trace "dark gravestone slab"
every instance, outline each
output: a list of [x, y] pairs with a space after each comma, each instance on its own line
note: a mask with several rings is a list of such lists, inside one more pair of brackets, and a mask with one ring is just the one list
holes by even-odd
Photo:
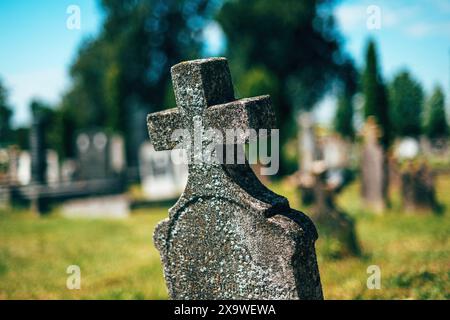
[[[317, 235], [315, 227], [307, 216], [290, 208], [287, 199], [270, 191], [259, 182], [248, 164], [221, 164], [198, 162], [189, 164], [189, 176], [187, 185], [180, 199], [169, 211], [169, 217], [157, 226], [154, 236], [155, 244], [161, 255], [166, 280], [171, 298], [176, 299], [323, 299], [314, 246]], [[192, 132], [195, 118], [200, 117], [203, 122], [203, 128], [216, 128], [220, 130], [240, 128], [272, 128], [274, 120], [268, 96], [238, 100], [234, 99], [233, 88], [226, 58], [214, 58], [180, 63], [172, 68], [172, 79], [178, 108], [150, 114], [148, 120], [150, 139], [157, 151], [177, 147], [177, 141], [172, 141], [171, 136], [175, 129], [184, 128]], [[200, 147], [205, 149], [205, 140]], [[195, 155], [190, 153], [191, 161]]]
[[435, 178], [431, 169], [425, 164], [416, 164], [410, 163], [401, 173], [401, 192], [403, 204], [406, 213], [419, 212], [439, 212], [441, 208], [436, 198], [435, 185]]
[[147, 111], [144, 105], [140, 104], [136, 98], [131, 100], [129, 104], [130, 108], [128, 109], [130, 110], [128, 118], [128, 129], [129, 135], [126, 147], [127, 159], [127, 180], [130, 182], [135, 182], [139, 181], [140, 177], [139, 166], [139, 151], [143, 143], [147, 141], [148, 137], [148, 134], [145, 122], [141, 120], [146, 117]]
[[34, 114], [33, 116], [30, 133], [30, 142], [31, 164], [31, 182], [34, 184], [44, 184], [46, 179], [45, 180], [46, 168], [46, 151], [44, 131], [44, 120], [42, 116], [38, 114]]
[[347, 256], [358, 256], [361, 252], [357, 239], [354, 220], [347, 214], [337, 207], [334, 198], [337, 191], [327, 183], [325, 167], [324, 162], [318, 161], [314, 173], [315, 177], [314, 182], [314, 193], [315, 201], [311, 217], [318, 229], [320, 237], [324, 243], [324, 251], [321, 253], [331, 258], [341, 258]]
[[96, 130], [87, 130], [89, 131], [80, 132], [77, 136], [76, 140], [79, 174], [79, 180], [86, 180], [103, 179], [107, 178], [110, 173], [109, 162], [110, 162], [108, 149], [109, 145], [109, 138], [104, 132]]
[[49, 209], [49, 203], [47, 199], [41, 196], [40, 187], [46, 183], [46, 146], [44, 130], [44, 124], [45, 120], [43, 115], [38, 112], [33, 112], [33, 117], [29, 135], [31, 160], [31, 184], [30, 189], [31, 211], [40, 214], [47, 212]]

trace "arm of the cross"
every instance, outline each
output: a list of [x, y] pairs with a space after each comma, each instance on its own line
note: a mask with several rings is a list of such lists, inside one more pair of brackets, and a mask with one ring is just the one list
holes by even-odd
[[150, 140], [154, 147], [156, 151], [169, 150], [174, 149], [179, 142], [175, 139], [172, 138], [172, 134], [176, 129], [180, 129], [181, 123], [182, 123], [180, 114], [177, 108], [172, 108], [164, 111], [152, 113], [147, 116], [147, 123]]
[[[256, 97], [241, 99], [228, 103], [213, 106], [207, 109], [205, 117], [208, 127], [220, 130], [225, 137], [227, 130], [240, 130], [244, 131], [248, 129], [253, 129], [257, 130], [261, 129], [271, 129], [275, 128], [275, 116], [271, 106], [271, 101], [270, 96], [266, 95]], [[250, 137], [246, 136], [244, 137], [238, 137], [244, 140], [246, 140]], [[270, 136], [270, 130], [266, 131]]]

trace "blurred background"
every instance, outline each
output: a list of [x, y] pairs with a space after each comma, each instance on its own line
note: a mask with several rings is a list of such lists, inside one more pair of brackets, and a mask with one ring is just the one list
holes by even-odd
[[[159, 256], [151, 241], [155, 224], [163, 219], [182, 191], [187, 180], [187, 167], [173, 163], [170, 152], [155, 152], [147, 137], [146, 114], [175, 106], [169, 67], [184, 60], [223, 55], [228, 59], [237, 99], [270, 93], [280, 129], [280, 170], [276, 176], [259, 176], [263, 183], [289, 199], [292, 207], [306, 212], [316, 223], [320, 237], [317, 250], [325, 297], [333, 299], [450, 299], [450, 148], [449, 144], [450, 44], [450, 3], [445, 0], [415, 1], [354, 1], [286, 0], [281, 3], [268, 0], [125, 0], [34, 2], [21, 0], [0, 3], [0, 216], [0, 299], [53, 299], [58, 298], [167, 299]], [[81, 267], [82, 289], [70, 290], [66, 285], [70, 265]], [[381, 288], [371, 288], [367, 282], [372, 265], [381, 271]], [[253, 166], [257, 176], [261, 165]]]

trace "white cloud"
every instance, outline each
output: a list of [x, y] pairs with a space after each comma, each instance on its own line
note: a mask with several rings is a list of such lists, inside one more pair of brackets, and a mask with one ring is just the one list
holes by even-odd
[[357, 28], [365, 28], [366, 24], [366, 6], [362, 5], [340, 5], [336, 10], [335, 15], [338, 23], [341, 29], [345, 32], [351, 31]]
[[420, 38], [428, 36], [443, 36], [450, 37], [450, 22], [439, 23], [429, 22], [420, 22], [409, 25], [404, 29], [405, 33], [410, 36], [416, 38]]
[[9, 100], [10, 104], [14, 109], [14, 114], [13, 123], [15, 126], [27, 124], [30, 121], [29, 106], [30, 101], [34, 98], [38, 98], [50, 103], [58, 103], [61, 94], [67, 83], [67, 79], [64, 68], [60, 69], [44, 70], [33, 70], [27, 73], [23, 73], [4, 75], [3, 78], [6, 86], [9, 90]]

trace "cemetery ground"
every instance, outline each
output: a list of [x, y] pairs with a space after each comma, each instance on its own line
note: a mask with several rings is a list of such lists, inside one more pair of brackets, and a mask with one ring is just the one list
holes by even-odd
[[[167, 295], [158, 253], [152, 243], [152, 234], [157, 222], [167, 216], [167, 208], [136, 209], [130, 218], [121, 220], [104, 220], [66, 219], [59, 216], [57, 211], [45, 217], [37, 218], [27, 211], [9, 212], [0, 211], [0, 299], [166, 299]], [[444, 215], [409, 215], [401, 211], [396, 189], [393, 193], [391, 209], [383, 216], [375, 215], [365, 210], [360, 200], [358, 185], [353, 184], [338, 197], [338, 204], [356, 219], [357, 233], [363, 252], [361, 257], [339, 259], [333, 255], [333, 244], [322, 238], [318, 240], [317, 251], [325, 299], [450, 299], [450, 192], [450, 173], [438, 177], [437, 185], [438, 199], [445, 206]], [[78, 265], [81, 269], [81, 290], [66, 289], [66, 270], [69, 265]], [[379, 265], [382, 277], [380, 290], [369, 290], [366, 285], [369, 265]], [[301, 208], [295, 189], [284, 183], [272, 185], [273, 190], [288, 197], [293, 208]]]

